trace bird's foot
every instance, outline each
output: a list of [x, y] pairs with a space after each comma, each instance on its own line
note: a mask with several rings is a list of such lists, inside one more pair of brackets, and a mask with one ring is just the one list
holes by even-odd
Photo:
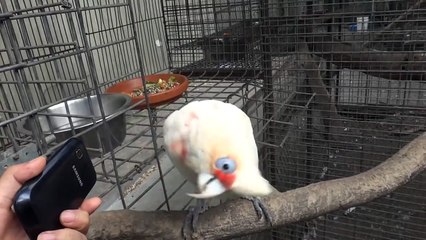
[[247, 197], [245, 196], [241, 198], [248, 200], [252, 202], [257, 214], [259, 218], [259, 220], [265, 217], [268, 224], [270, 224], [272, 227], [272, 217], [266, 207], [258, 197]]
[[206, 201], [202, 200], [197, 200], [197, 204], [193, 207], [189, 207], [189, 211], [187, 215], [186, 216], [183, 228], [183, 233], [184, 239], [189, 239], [191, 235], [193, 232], [197, 232], [197, 225], [199, 217], [199, 215], [206, 211], [208, 208]]

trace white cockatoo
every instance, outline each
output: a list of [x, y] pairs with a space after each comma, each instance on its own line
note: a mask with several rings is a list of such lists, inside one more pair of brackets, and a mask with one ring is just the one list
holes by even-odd
[[[217, 197], [227, 198], [231, 195], [245, 197], [253, 202], [257, 210], [262, 210], [266, 214], [264, 207], [259, 205], [258, 197], [268, 195], [275, 190], [266, 179], [262, 177], [258, 164], [258, 153], [251, 122], [248, 116], [240, 109], [234, 105], [216, 100], [203, 100], [191, 102], [168, 116], [164, 124], [164, 138], [166, 151], [172, 162], [181, 173], [185, 177], [196, 186], [199, 192], [187, 194], [195, 198], [202, 199]], [[267, 216], [269, 221], [271, 216]]]

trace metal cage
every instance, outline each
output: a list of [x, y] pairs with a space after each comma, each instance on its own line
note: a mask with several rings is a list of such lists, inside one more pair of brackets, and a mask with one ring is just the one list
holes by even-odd
[[[90, 195], [99, 195], [104, 199], [101, 211], [123, 208], [145, 210], [185, 209], [194, 202], [184, 194], [193, 188], [172, 166], [163, 149], [162, 128], [164, 120], [171, 112], [196, 99], [217, 99], [235, 104], [250, 116], [258, 145], [262, 172], [278, 190], [284, 191], [321, 181], [349, 176], [365, 171], [381, 163], [426, 129], [425, 37], [426, 3], [421, 0], [364, 0], [302, 0], [155, 0], [147, 1], [113, 0], [106, 1], [4, 0], [0, 2], [0, 54], [0, 168], [26, 161], [40, 154], [51, 152], [71, 136], [84, 137], [99, 178]], [[426, 174], [422, 173], [393, 193], [366, 204], [339, 211], [254, 236], [259, 239], [425, 239], [424, 224], [426, 220]], [[174, 102], [139, 110], [124, 100], [118, 105], [105, 96], [106, 88], [124, 80], [156, 73], [182, 73], [189, 78], [190, 84], [185, 94]], [[79, 100], [87, 107], [86, 112], [72, 112]], [[60, 119], [61, 125], [52, 128], [52, 121]], [[53, 111], [58, 105], [64, 107], [62, 111]], [[67, 128], [67, 133], [55, 129]]]

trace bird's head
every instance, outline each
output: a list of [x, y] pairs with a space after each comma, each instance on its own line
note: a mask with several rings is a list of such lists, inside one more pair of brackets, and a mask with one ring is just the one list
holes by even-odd
[[[197, 198], [211, 198], [220, 195], [225, 192], [230, 191], [238, 195], [245, 196], [261, 196], [266, 195], [272, 192], [273, 188], [266, 179], [263, 178], [258, 168], [257, 150], [255, 151], [238, 151], [237, 155], [235, 151], [231, 154], [211, 154], [209, 164], [210, 162], [209, 171], [199, 173], [197, 177], [197, 183], [200, 193], [187, 194], [190, 196]], [[230, 153], [231, 151], [218, 151]]]

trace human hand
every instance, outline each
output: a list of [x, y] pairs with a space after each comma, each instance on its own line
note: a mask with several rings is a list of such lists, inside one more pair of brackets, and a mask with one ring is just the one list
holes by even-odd
[[[0, 178], [0, 239], [5, 240], [26, 240], [28, 237], [17, 218], [11, 209], [14, 197], [16, 193], [25, 182], [41, 173], [46, 164], [46, 159], [43, 157], [39, 157], [26, 163], [15, 165], [8, 168]], [[101, 202], [100, 198], [95, 197], [84, 201], [78, 210], [67, 210], [61, 213], [60, 220], [62, 224], [65, 228], [53, 231], [49, 231], [41, 233], [36, 240], [84, 240], [86, 239], [85, 235], [89, 228], [89, 215], [95, 211], [100, 206]]]

